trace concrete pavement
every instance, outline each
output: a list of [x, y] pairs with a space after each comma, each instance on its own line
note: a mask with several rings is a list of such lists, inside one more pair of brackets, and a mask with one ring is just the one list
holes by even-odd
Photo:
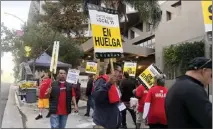
[[10, 88], [9, 92], [8, 99], [5, 109], [1, 128], [23, 128], [23, 126], [22, 117], [18, 108], [15, 101], [15, 90], [18, 88], [15, 86], [11, 85]]
[[[36, 103], [30, 104], [24, 103], [20, 101], [20, 97], [15, 94], [16, 89], [17, 91], [17, 86], [11, 86], [8, 98], [8, 101], [5, 109], [4, 116], [2, 124], [2, 128], [50, 128], [50, 125], [49, 118], [46, 118], [47, 110], [43, 112], [43, 118], [39, 120], [35, 120], [35, 118], [38, 114], [37, 104]], [[67, 121], [67, 125], [66, 128], [93, 128], [93, 124], [94, 125], [91, 117], [85, 117], [84, 115], [86, 111], [86, 102], [81, 100], [79, 102], [79, 111], [78, 115], [76, 115], [70, 114]], [[128, 128], [135, 128], [135, 126], [133, 122], [129, 113], [127, 111], [127, 122]]]
[[[23, 103], [25, 104], [21, 106], [20, 109], [26, 117], [25, 123], [26, 127], [24, 128], [50, 128], [50, 123], [49, 118], [44, 117], [47, 115], [47, 109], [43, 114], [43, 118], [39, 120], [35, 120], [35, 118], [38, 114], [37, 104], [29, 104]], [[66, 128], [93, 128], [94, 123], [93, 122], [91, 117], [85, 117], [84, 115], [86, 111], [86, 102], [81, 100], [79, 102], [79, 111], [78, 115], [74, 115], [73, 113], [69, 115], [67, 122]], [[135, 127], [131, 119], [129, 113], [127, 116], [128, 128], [135, 128]]]
[[0, 104], [0, 126], [2, 126], [2, 121], [4, 113], [4, 112], [8, 98], [8, 97], [10, 86], [12, 84], [8, 83], [1, 83], [1, 94], [0, 101], [1, 99]]

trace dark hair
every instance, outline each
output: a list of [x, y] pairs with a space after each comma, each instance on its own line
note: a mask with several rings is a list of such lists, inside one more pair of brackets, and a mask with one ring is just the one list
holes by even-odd
[[[107, 67], [106, 74], [111, 74], [111, 63], [109, 63]], [[113, 62], [114, 69], [117, 69], [118, 67], [122, 67], [121, 64]]]
[[125, 78], [129, 78], [129, 74], [126, 72], [124, 72], [124, 76]]
[[93, 77], [93, 74], [89, 74], [88, 77], [91, 78]]
[[51, 78], [52, 78], [51, 72], [46, 72], [48, 73], [48, 77]]
[[166, 76], [163, 74], [160, 75], [156, 77], [156, 82], [158, 86], [165, 86], [165, 80]]
[[157, 79], [157, 81], [156, 81], [158, 86], [165, 86], [165, 80], [161, 79]]
[[68, 72], [64, 69], [59, 69], [58, 73], [58, 75], [60, 71], [65, 71], [66, 73]]

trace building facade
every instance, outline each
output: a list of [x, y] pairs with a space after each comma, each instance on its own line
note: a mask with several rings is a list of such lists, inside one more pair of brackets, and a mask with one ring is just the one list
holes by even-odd
[[[167, 1], [163, 2], [160, 6], [162, 11], [162, 19], [157, 28], [153, 29], [149, 23], [139, 21], [139, 15], [137, 11], [128, 6], [127, 7], [127, 13], [128, 23], [127, 21], [128, 31], [122, 37], [123, 43], [124, 57], [120, 58], [121, 62], [126, 60], [131, 61], [137, 61], [139, 65], [138, 64], [138, 68], [144, 68], [150, 64], [155, 62], [158, 67], [162, 70], [164, 70], [164, 65], [163, 52], [164, 48], [174, 44], [182, 43], [188, 41], [195, 41], [204, 39], [205, 33], [204, 23], [203, 18], [201, 1], [185, 1], [178, 0], [174, 1]], [[89, 40], [82, 44], [82, 48], [85, 54], [84, 59], [89, 60], [94, 60], [93, 53], [93, 44], [91, 30], [89, 23], [86, 29], [85, 27], [85, 36], [90, 38]], [[28, 21], [32, 20], [33, 14], [38, 13], [46, 13], [42, 9], [42, 1], [32, 1], [30, 8]], [[124, 24], [122, 21], [120, 27], [122, 31], [122, 29]]]
[[201, 1], [167, 1], [161, 5], [162, 13], [162, 20], [158, 27], [155, 31], [155, 42], [156, 40], [155, 49], [155, 58], [157, 66], [159, 66], [163, 71], [164, 67], [163, 50], [163, 49], [171, 45], [180, 43], [188, 41], [190, 42], [204, 39], [205, 33], [205, 29], [202, 11], [202, 8]]

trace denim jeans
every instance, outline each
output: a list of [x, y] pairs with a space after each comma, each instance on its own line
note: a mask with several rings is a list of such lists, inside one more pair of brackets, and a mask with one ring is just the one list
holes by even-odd
[[50, 119], [50, 124], [52, 129], [64, 129], [66, 126], [68, 115], [61, 115], [51, 114]]
[[92, 108], [94, 111], [93, 100], [91, 94], [89, 97], [88, 95], [87, 106], [87, 114], [91, 113], [90, 112], [90, 108]]

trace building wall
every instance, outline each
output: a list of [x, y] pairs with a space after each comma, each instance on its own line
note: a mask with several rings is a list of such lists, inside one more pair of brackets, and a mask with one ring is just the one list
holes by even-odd
[[[178, 7], [171, 7], [171, 5], [176, 2], [174, 1], [167, 1], [161, 5], [162, 9], [162, 20], [155, 32], [155, 55], [156, 65], [162, 69], [163, 71], [163, 48], [170, 45], [180, 43], [187, 40], [202, 36], [205, 34], [204, 27], [204, 25], [202, 13], [201, 1], [182, 1], [182, 5]], [[173, 15], [171, 20], [167, 21], [166, 15], [166, 11], [170, 11]]]

